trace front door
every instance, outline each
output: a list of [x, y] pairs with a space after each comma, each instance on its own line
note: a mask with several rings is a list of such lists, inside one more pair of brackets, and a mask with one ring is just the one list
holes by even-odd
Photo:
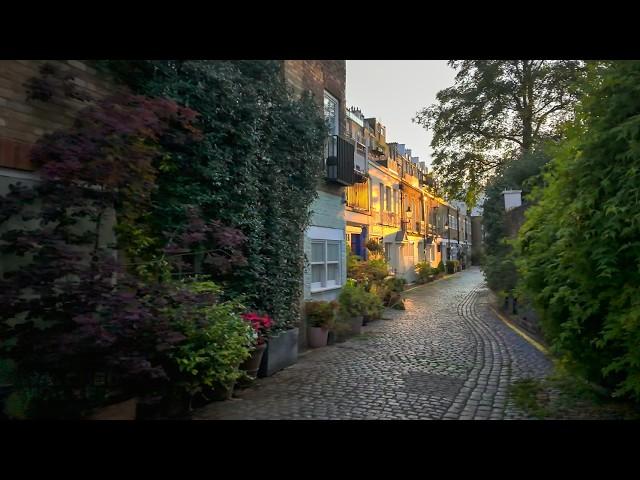
[[362, 250], [362, 235], [353, 233], [351, 235], [351, 250], [353, 254], [357, 255], [361, 258], [364, 259], [363, 253]]

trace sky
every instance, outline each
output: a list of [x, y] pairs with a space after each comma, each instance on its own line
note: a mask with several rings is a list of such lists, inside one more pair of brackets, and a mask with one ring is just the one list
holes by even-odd
[[386, 141], [403, 143], [412, 150], [412, 156], [416, 156], [430, 165], [430, 148], [431, 134], [421, 126], [411, 121], [417, 111], [435, 102], [437, 92], [454, 84], [455, 71], [447, 65], [447, 60], [347, 60], [347, 74], [346, 97], [348, 107], [354, 106], [360, 108], [366, 118], [375, 117], [387, 128]]

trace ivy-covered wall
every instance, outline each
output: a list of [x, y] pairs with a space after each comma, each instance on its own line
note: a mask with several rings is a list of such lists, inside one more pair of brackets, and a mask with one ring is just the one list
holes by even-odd
[[154, 196], [154, 211], [151, 216], [154, 236], [165, 238], [185, 221], [185, 209], [196, 206], [201, 212], [204, 219], [215, 219], [240, 230], [246, 237], [244, 252], [247, 265], [233, 269], [224, 291], [230, 296], [242, 296], [249, 307], [269, 313], [280, 327], [288, 327], [299, 321], [304, 263], [303, 250], [303, 234], [309, 222], [309, 207], [315, 196], [323, 168], [323, 143], [326, 133], [319, 104], [307, 95], [294, 96], [283, 81], [282, 64], [278, 61], [103, 61], [96, 64], [104, 71], [136, 92], [152, 97], [166, 97], [198, 112], [197, 126], [203, 135], [201, 141], [187, 147], [177, 146], [167, 157], [158, 177], [158, 190]]

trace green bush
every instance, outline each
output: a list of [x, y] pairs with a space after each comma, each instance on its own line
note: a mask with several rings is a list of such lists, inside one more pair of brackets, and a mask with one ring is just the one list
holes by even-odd
[[376, 292], [377, 286], [373, 286], [372, 291], [367, 291], [361, 286], [352, 281], [346, 284], [342, 289], [340, 296], [338, 300], [340, 305], [340, 312], [342, 317], [350, 318], [363, 315], [372, 318], [380, 318], [384, 309], [383, 301]]
[[406, 279], [398, 277], [392, 277], [385, 279], [384, 284], [388, 287], [390, 291], [396, 293], [403, 292], [407, 282]]
[[482, 269], [489, 288], [494, 291], [506, 291], [510, 292], [516, 287], [517, 281], [517, 270], [512, 253], [509, 251], [499, 255], [486, 255], [483, 262]]
[[372, 284], [383, 281], [388, 275], [389, 270], [388, 265], [385, 260], [379, 259], [373, 259], [354, 263], [347, 273], [349, 278], [354, 279], [359, 284], [364, 286], [368, 290]]
[[312, 327], [331, 328], [334, 326], [339, 305], [337, 301], [307, 301], [305, 304], [305, 310], [306, 318], [308, 321], [308, 325]]
[[450, 260], [446, 262], [446, 270], [448, 274], [452, 274], [458, 271], [459, 269], [460, 262], [457, 260]]
[[249, 357], [255, 341], [255, 332], [249, 323], [243, 320], [240, 315], [244, 307], [236, 302], [225, 302], [200, 309], [200, 317], [196, 322], [191, 319], [178, 319], [177, 323], [186, 339], [168, 355], [176, 362], [180, 374], [178, 378], [173, 379], [175, 384], [191, 395], [201, 392], [205, 389], [220, 386], [232, 386], [243, 374], [239, 368], [242, 362]]
[[365, 292], [364, 298], [365, 308], [364, 315], [368, 316], [371, 319], [377, 319], [381, 318], [384, 310], [384, 306], [383, 302], [375, 292]]
[[438, 264], [437, 269], [438, 273], [444, 273], [445, 269], [445, 267], [443, 261], [441, 260]]
[[432, 279], [434, 275], [438, 274], [438, 269], [431, 267], [430, 262], [421, 262], [415, 265], [415, 270], [418, 276], [418, 280], [422, 283], [424, 283]]
[[588, 379], [615, 390], [615, 394], [627, 396], [640, 401], [640, 270], [640, 225], [638, 213], [638, 187], [640, 180], [640, 61], [613, 61], [605, 63], [593, 62], [585, 88], [586, 94], [579, 106], [576, 120], [566, 128], [566, 139], [554, 153], [554, 157], [544, 177], [546, 186], [536, 190], [532, 197], [537, 203], [528, 210], [525, 223], [520, 230], [518, 249], [520, 256], [517, 262], [523, 285], [542, 315], [542, 328], [554, 349], [568, 365]]
[[363, 287], [357, 285], [355, 281], [349, 281], [342, 287], [338, 301], [340, 305], [340, 313], [346, 317], [352, 317], [364, 315], [365, 307], [365, 298], [364, 294], [366, 293]]

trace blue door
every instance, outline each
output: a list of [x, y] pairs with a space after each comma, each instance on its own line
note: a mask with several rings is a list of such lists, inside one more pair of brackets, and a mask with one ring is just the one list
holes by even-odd
[[351, 235], [351, 250], [354, 254], [360, 256], [363, 260], [364, 258], [361, 250], [362, 246], [362, 243], [361, 234], [357, 234], [353, 233]]

